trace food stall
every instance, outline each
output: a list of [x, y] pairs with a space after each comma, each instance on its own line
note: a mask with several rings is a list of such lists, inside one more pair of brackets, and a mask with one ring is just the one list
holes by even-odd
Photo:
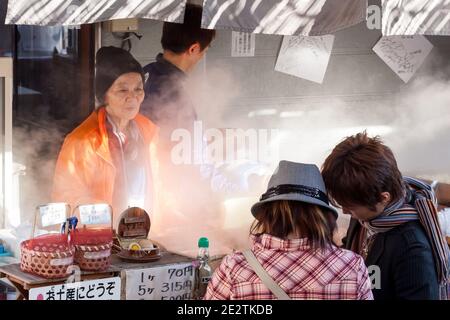
[[[429, 70], [447, 68], [450, 46], [446, 36], [450, 35], [450, 25], [446, 19], [444, 1], [439, 1], [412, 16], [402, 9], [405, 1], [370, 2], [355, 0], [335, 1], [207, 1], [191, 1], [203, 5], [202, 27], [218, 30], [215, 41], [193, 75], [193, 95], [205, 128], [199, 129], [200, 135], [208, 134], [210, 128], [219, 128], [221, 133], [231, 128], [245, 128], [259, 143], [271, 145], [277, 154], [250, 156], [205, 165], [213, 196], [205, 202], [211, 211], [184, 220], [175, 214], [166, 216], [165, 225], [152, 228], [144, 221], [144, 233], [127, 240], [119, 224], [115, 229], [110, 265], [104, 270], [75, 272], [70, 277], [71, 282], [85, 282], [80, 296], [69, 296], [80, 299], [85, 298], [90, 285], [101, 288], [92, 299], [188, 299], [193, 283], [198, 238], [206, 236], [210, 239], [211, 264], [217, 266], [224, 254], [248, 247], [248, 229], [252, 221], [249, 209], [263, 189], [265, 181], [279, 159], [286, 158], [319, 164], [326, 151], [342, 137], [364, 129], [387, 138], [397, 151], [402, 169], [415, 175], [448, 182], [448, 157], [444, 155], [435, 162], [426, 160], [427, 167], [416, 164], [425, 162], [423, 146], [432, 152], [443, 143], [433, 143], [433, 137], [445, 134], [445, 123], [439, 120], [445, 113], [446, 97], [435, 96], [437, 116], [430, 112], [420, 126], [431, 134], [418, 142], [408, 128], [425, 114], [418, 109], [428, 106], [427, 93], [443, 84]], [[7, 100], [10, 130], [10, 148], [19, 155], [14, 161], [24, 161], [44, 152], [37, 167], [27, 164], [24, 177], [7, 170], [4, 175], [17, 178], [23, 196], [15, 202], [5, 188], [4, 214], [0, 215], [0, 229], [12, 230], [5, 238], [11, 251], [20, 258], [19, 244], [30, 237], [34, 207], [49, 202], [48, 190], [59, 146], [68, 130], [63, 127], [75, 127], [93, 108], [93, 73], [95, 52], [104, 45], [127, 48], [143, 66], [150, 63], [161, 49], [159, 43], [163, 21], [182, 22], [186, 1], [110, 1], [99, 6], [96, 1], [34, 1], [8, 1], [6, 25], [16, 25], [23, 42], [43, 38], [42, 43], [61, 37], [63, 45], [54, 46], [60, 54], [54, 56], [51, 50], [42, 50], [32, 63], [23, 46], [15, 58], [21, 81], [14, 84], [17, 90], [4, 86], [18, 97], [13, 113], [12, 101]], [[66, 279], [49, 279], [23, 272], [17, 262], [0, 267], [0, 273], [17, 287], [22, 299], [42, 299], [68, 296]], [[160, 250], [157, 256], [150, 254], [147, 261], [134, 261], [120, 252], [121, 248], [131, 248], [139, 239], [151, 239]], [[29, 74], [47, 74], [60, 67], [60, 74], [70, 73], [69, 77], [57, 77], [48, 83], [55, 92], [68, 91], [70, 97], [81, 95], [77, 101], [60, 101], [54, 91], [48, 95], [43, 81], [25, 81]], [[33, 108], [49, 104], [50, 121], [37, 117]], [[21, 124], [20, 133], [12, 149], [12, 119]], [[52, 30], [39, 36], [34, 28], [27, 40], [27, 26]], [[342, 215], [339, 222], [341, 238], [349, 221]], [[416, 112], [405, 112], [404, 106], [418, 101]], [[76, 79], [77, 85], [59, 87], [67, 78]], [[33, 95], [19, 94], [19, 84]], [[6, 158], [6, 170], [13, 165], [13, 159]], [[29, 144], [28, 133], [40, 140]], [[105, 291], [106, 280], [115, 287]], [[393, 120], [392, 113], [405, 116]], [[63, 103], [72, 108], [57, 109]], [[16, 221], [11, 212], [21, 217]], [[29, 131], [23, 132], [23, 123]]]

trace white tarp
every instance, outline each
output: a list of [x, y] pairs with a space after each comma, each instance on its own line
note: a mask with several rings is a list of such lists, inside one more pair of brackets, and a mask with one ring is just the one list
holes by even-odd
[[44, 25], [76, 25], [92, 23], [115, 19], [134, 18], [143, 18], [174, 22], [183, 22], [186, 0], [9, 0], [5, 24]]
[[202, 28], [232, 30], [242, 32], [287, 35], [321, 35], [330, 34], [342, 29], [358, 24], [366, 19], [367, 1], [363, 0], [204, 0]]
[[383, 7], [382, 14], [382, 34], [388, 36], [393, 35], [414, 35], [418, 34], [427, 35], [450, 35], [450, 0], [382, 0]]

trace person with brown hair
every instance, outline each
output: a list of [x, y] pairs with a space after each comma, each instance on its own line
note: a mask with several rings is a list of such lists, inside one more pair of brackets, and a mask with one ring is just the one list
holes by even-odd
[[379, 284], [373, 291], [375, 299], [442, 299], [447, 297], [449, 251], [437, 220], [437, 200], [430, 185], [416, 179], [403, 177], [398, 167], [393, 152], [377, 137], [371, 138], [364, 132], [347, 138], [337, 145], [323, 164], [322, 173], [328, 193], [334, 206], [340, 205], [344, 214], [350, 214], [353, 218], [344, 241], [344, 247], [362, 255], [365, 259], [366, 266], [379, 266]]
[[277, 299], [311, 299], [315, 300], [338, 299], [373, 299], [367, 270], [362, 257], [350, 251], [339, 248], [333, 243], [333, 235], [336, 227], [337, 211], [329, 205], [324, 184], [319, 169], [314, 165], [282, 161], [270, 179], [267, 192], [262, 195], [260, 201], [254, 205], [251, 210], [256, 219], [251, 228], [251, 236], [254, 248], [241, 252], [236, 252], [225, 257], [209, 283], [205, 299], [234, 300]]

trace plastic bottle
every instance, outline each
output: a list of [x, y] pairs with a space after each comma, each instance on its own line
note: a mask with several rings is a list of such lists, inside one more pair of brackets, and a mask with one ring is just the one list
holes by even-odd
[[206, 292], [207, 287], [212, 275], [212, 270], [209, 264], [209, 240], [205, 237], [201, 237], [198, 242], [198, 253], [197, 257], [198, 265], [195, 269], [195, 274], [194, 287], [192, 297], [195, 300], [201, 300], [204, 296]]

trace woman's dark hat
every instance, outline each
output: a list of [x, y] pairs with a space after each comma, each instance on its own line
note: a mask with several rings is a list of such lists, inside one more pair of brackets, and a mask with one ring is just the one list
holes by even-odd
[[316, 165], [298, 163], [287, 161], [281, 161], [269, 181], [267, 191], [261, 196], [260, 201], [253, 205], [251, 209], [252, 213], [255, 217], [261, 206], [267, 203], [279, 200], [286, 200], [303, 202], [320, 206], [331, 211], [337, 218], [338, 214], [337, 210], [330, 205], [328, 199], [324, 182], [319, 169]]
[[96, 56], [95, 92], [98, 101], [103, 104], [105, 94], [117, 78], [124, 74], [132, 72], [139, 73], [141, 76], [144, 83], [145, 81], [144, 72], [142, 67], [138, 61], [127, 51], [113, 46], [106, 47], [103, 47], [98, 50]]

